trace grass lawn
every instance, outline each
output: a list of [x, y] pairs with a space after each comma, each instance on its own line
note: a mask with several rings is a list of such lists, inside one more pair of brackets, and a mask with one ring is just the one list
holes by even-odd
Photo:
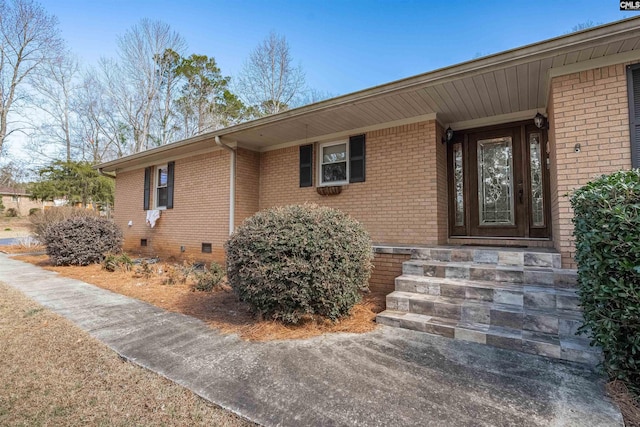
[[123, 361], [111, 350], [65, 319], [40, 306], [12, 288], [0, 283], [0, 376], [0, 425], [119, 425], [167, 425], [246, 426], [253, 425], [195, 395], [188, 390], [144, 369]]

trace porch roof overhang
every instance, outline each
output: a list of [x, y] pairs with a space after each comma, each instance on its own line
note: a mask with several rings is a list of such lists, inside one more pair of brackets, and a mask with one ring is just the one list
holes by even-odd
[[634, 17], [473, 60], [378, 86], [222, 129], [99, 165], [103, 171], [113, 171], [181, 153], [192, 152], [214, 145], [213, 138], [218, 136], [227, 143], [257, 151], [265, 151], [302, 143], [341, 137], [360, 132], [436, 118], [444, 126], [450, 126], [455, 130], [491, 124], [531, 118], [538, 112], [546, 112], [550, 82], [553, 77], [610, 65], [640, 60], [640, 17]]

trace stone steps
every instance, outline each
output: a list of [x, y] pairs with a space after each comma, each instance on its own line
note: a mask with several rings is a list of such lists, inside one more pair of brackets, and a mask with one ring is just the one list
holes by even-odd
[[522, 304], [514, 304], [432, 295], [395, 291], [387, 296], [386, 303], [386, 309], [450, 319], [458, 321], [513, 328], [523, 330], [553, 334], [563, 337], [571, 338], [581, 322], [581, 313], [574, 309], [560, 309], [554, 306], [546, 306], [526, 307]]
[[555, 308], [567, 310], [579, 310], [579, 297], [575, 288], [557, 288], [519, 283], [506, 283], [423, 276], [403, 275], [395, 278], [395, 287], [396, 291], [420, 294], [435, 295], [472, 300], [495, 302], [523, 306], [536, 309]]
[[601, 353], [597, 348], [590, 347], [587, 340], [576, 337], [567, 337], [561, 338], [556, 335], [530, 331], [525, 331], [514, 328], [460, 321], [432, 316], [388, 309], [378, 315], [377, 320], [380, 324], [419, 331], [455, 339], [459, 339], [506, 349], [514, 350], [559, 359], [591, 365], [595, 365], [600, 361]]
[[559, 253], [543, 248], [504, 248], [472, 247], [454, 246], [452, 247], [440, 246], [429, 248], [417, 248], [412, 250], [411, 257], [414, 260], [426, 260], [448, 262], [456, 262], [488, 264], [492, 264], [504, 266], [515, 266], [536, 267], [561, 268], [561, 257]]
[[409, 275], [483, 281], [514, 283], [528, 283], [540, 286], [546, 286], [562, 288], [574, 288], [577, 283], [577, 271], [550, 267], [515, 266], [469, 262], [452, 262], [428, 260], [418, 260], [412, 259], [403, 263], [402, 275]]
[[575, 334], [583, 322], [577, 289], [577, 271], [560, 268], [560, 254], [548, 249], [494, 248], [460, 247], [444, 247], [416, 248], [411, 250], [411, 259], [403, 263], [403, 274], [395, 279], [395, 291], [388, 295], [386, 310], [376, 316], [379, 323], [505, 348], [561, 359], [595, 365], [600, 361], [600, 351], [589, 346], [587, 338]]

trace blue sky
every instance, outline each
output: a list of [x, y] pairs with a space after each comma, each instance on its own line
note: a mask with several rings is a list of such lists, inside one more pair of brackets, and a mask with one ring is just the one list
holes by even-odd
[[315, 89], [337, 95], [352, 92], [472, 59], [477, 56], [495, 53], [568, 33], [574, 25], [585, 22], [606, 23], [634, 16], [638, 12], [620, 12], [618, 1], [609, 0], [587, 1], [542, 0], [534, 1], [443, 1], [321, 0], [295, 1], [273, 0], [206, 1], [172, 0], [48, 0], [40, 2], [48, 12], [58, 17], [62, 34], [72, 50], [87, 64], [94, 64], [102, 56], [115, 56], [117, 36], [144, 18], [157, 19], [167, 23], [187, 40], [191, 52], [215, 57], [224, 75], [236, 75], [251, 50], [272, 30], [286, 37], [290, 45], [294, 58], [305, 69], [308, 84]]

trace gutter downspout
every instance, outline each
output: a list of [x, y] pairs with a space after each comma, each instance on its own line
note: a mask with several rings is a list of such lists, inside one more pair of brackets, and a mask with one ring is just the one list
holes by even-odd
[[227, 150], [231, 152], [230, 171], [230, 176], [229, 213], [229, 236], [233, 233], [235, 229], [235, 205], [236, 161], [236, 150], [225, 144], [221, 140], [219, 136], [214, 137], [215, 142], [218, 146]]

